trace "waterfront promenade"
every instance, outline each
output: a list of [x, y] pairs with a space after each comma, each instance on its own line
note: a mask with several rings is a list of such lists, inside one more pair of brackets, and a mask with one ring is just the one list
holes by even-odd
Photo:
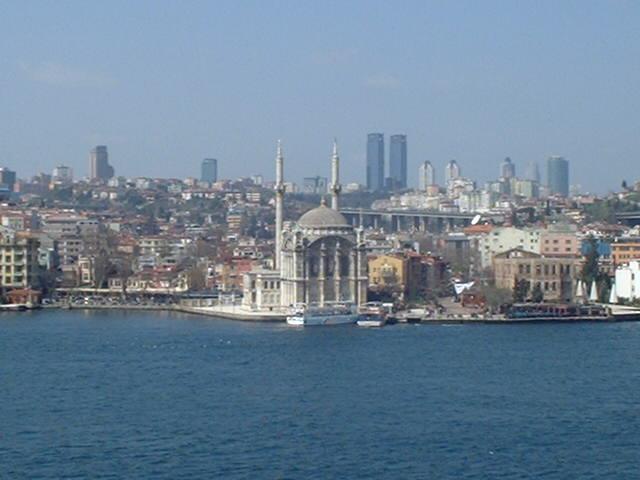
[[[403, 323], [442, 324], [511, 324], [534, 323], [560, 323], [640, 321], [640, 309], [626, 306], [610, 305], [608, 315], [584, 317], [575, 316], [560, 318], [539, 317], [521, 318], [510, 318], [501, 314], [453, 313], [430, 313], [422, 309], [405, 310], [393, 314], [388, 324]], [[78, 305], [57, 303], [43, 306], [44, 309], [136, 311], [157, 311], [186, 313], [230, 320], [253, 322], [286, 322], [286, 311], [255, 311], [246, 309], [239, 305], [221, 305], [202, 307], [185, 306], [177, 304], [164, 304], [160, 305], [120, 304], [111, 305], [95, 304], [82, 304]]]

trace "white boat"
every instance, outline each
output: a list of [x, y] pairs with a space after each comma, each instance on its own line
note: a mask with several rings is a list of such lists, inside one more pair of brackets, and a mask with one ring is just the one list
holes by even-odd
[[359, 308], [359, 317], [357, 323], [358, 326], [365, 327], [383, 327], [386, 323], [386, 314], [388, 313], [381, 302], [367, 302]]
[[347, 324], [353, 324], [357, 322], [359, 315], [351, 305], [347, 304], [334, 304], [336, 305], [318, 306], [297, 305], [293, 307], [290, 315], [286, 319], [288, 325], [297, 326], [336, 325]]

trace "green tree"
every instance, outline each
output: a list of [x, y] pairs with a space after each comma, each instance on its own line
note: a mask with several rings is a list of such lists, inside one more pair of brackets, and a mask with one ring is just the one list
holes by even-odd
[[598, 243], [596, 239], [592, 236], [590, 236], [587, 241], [585, 260], [584, 264], [582, 268], [581, 277], [583, 281], [586, 285], [591, 285], [592, 281], [597, 281], [600, 275]]
[[[599, 259], [600, 255], [598, 249], [598, 241], [592, 236], [587, 239], [587, 250], [584, 263], [581, 274], [581, 278], [588, 289], [594, 281], [598, 292], [598, 296], [600, 300], [607, 300], [611, 289], [611, 280], [608, 274], [601, 270]], [[589, 296], [589, 291], [585, 293]]]
[[536, 283], [532, 291], [532, 301], [535, 303], [541, 303], [544, 299], [544, 293], [543, 291], [540, 283]]
[[491, 311], [496, 311], [500, 309], [503, 305], [507, 305], [513, 302], [513, 298], [512, 293], [507, 289], [503, 289], [490, 285], [484, 285], [481, 287], [481, 291], [485, 298], [487, 306], [489, 307]]
[[521, 303], [525, 302], [528, 296], [529, 290], [529, 282], [524, 279], [515, 279], [513, 290], [513, 303]]

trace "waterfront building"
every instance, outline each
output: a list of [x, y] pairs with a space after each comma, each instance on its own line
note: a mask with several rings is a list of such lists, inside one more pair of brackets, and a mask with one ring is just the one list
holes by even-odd
[[441, 258], [428, 255], [422, 255], [413, 251], [400, 252], [371, 256], [368, 261], [369, 285], [370, 290], [381, 292], [385, 291], [389, 294], [396, 294], [405, 299], [413, 299], [424, 298], [426, 294], [441, 285], [446, 275], [446, 264]]
[[559, 156], [550, 156], [547, 162], [547, 184], [550, 195], [558, 195], [566, 197], [569, 195], [569, 164], [567, 160]]
[[109, 164], [107, 147], [103, 145], [99, 145], [90, 150], [90, 176], [91, 180], [107, 180], [114, 176], [114, 168]]
[[529, 296], [537, 286], [542, 291], [545, 301], [554, 301], [571, 302], [574, 298], [574, 287], [579, 277], [582, 262], [580, 258], [548, 257], [531, 251], [527, 251], [520, 248], [514, 248], [495, 255], [493, 259], [493, 268], [496, 288], [512, 290], [517, 281], [526, 282]]
[[381, 191], [384, 187], [384, 176], [385, 172], [384, 167], [384, 135], [381, 133], [370, 133], [367, 137], [366, 170], [366, 186], [369, 191]]
[[461, 175], [461, 169], [456, 160], [450, 160], [445, 168], [445, 183], [449, 184], [448, 183], [460, 177]]
[[206, 158], [202, 160], [201, 167], [201, 181], [209, 183], [213, 183], [217, 182], [218, 178], [218, 163], [217, 159], [213, 158]]
[[350, 302], [356, 304], [365, 303], [368, 278], [366, 253], [363, 230], [353, 228], [341, 213], [323, 204], [304, 214], [296, 223], [283, 233], [283, 239], [281, 256], [282, 306], [288, 306], [298, 303], [312, 303], [322, 305], [333, 302]]
[[390, 185], [392, 189], [403, 189], [407, 188], [407, 140], [406, 135], [398, 134], [390, 136], [389, 159], [389, 171]]
[[281, 280], [279, 270], [255, 269], [244, 275], [243, 280], [243, 298], [242, 303], [244, 308], [262, 311], [280, 309], [281, 303]]
[[[358, 304], [366, 302], [367, 288], [367, 274], [366, 249], [363, 230], [354, 228], [338, 210], [341, 190], [339, 176], [339, 158], [335, 141], [333, 145], [331, 191], [333, 208], [329, 208], [323, 199], [320, 206], [303, 214], [297, 222], [290, 222], [285, 227], [283, 219], [284, 174], [284, 158], [279, 141], [276, 156], [276, 217], [275, 268], [267, 271], [263, 268], [256, 268], [246, 272], [243, 282], [244, 292], [248, 299], [243, 301], [244, 308], [255, 310], [286, 308], [298, 303], [325, 305], [335, 302], [344, 302]], [[279, 289], [280, 299], [276, 306], [273, 292]]]
[[516, 177], [516, 172], [515, 165], [510, 158], [511, 157], [506, 157], [502, 163], [500, 169], [500, 177], [504, 179], [510, 179]]
[[17, 232], [7, 229], [3, 229], [0, 233], [0, 285], [3, 290], [9, 289], [39, 287], [39, 242], [36, 236], [30, 234], [25, 232]]
[[633, 301], [640, 298], [640, 262], [637, 260], [632, 260], [628, 264], [618, 266], [615, 270], [615, 291], [618, 301], [623, 300]]
[[419, 190], [423, 191], [427, 191], [428, 187], [436, 184], [435, 179], [435, 170], [433, 166], [430, 161], [425, 161], [420, 165], [418, 174], [418, 178]]

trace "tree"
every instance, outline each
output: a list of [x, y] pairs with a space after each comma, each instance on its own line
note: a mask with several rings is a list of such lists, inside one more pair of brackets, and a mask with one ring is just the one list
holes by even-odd
[[[592, 283], [595, 282], [598, 293], [599, 299], [607, 299], [611, 288], [611, 280], [608, 274], [600, 269], [598, 242], [593, 236], [588, 237], [587, 250], [585, 257], [585, 262], [582, 268], [581, 279], [589, 289]], [[587, 296], [590, 292], [586, 292]]]
[[581, 274], [581, 278], [586, 285], [591, 285], [592, 281], [597, 281], [600, 274], [599, 262], [598, 241], [592, 236], [590, 236], [587, 241], [585, 260]]
[[532, 294], [532, 301], [535, 303], [541, 303], [544, 299], [544, 293], [543, 291], [540, 283], [536, 283], [533, 289]]
[[513, 294], [513, 303], [521, 303], [525, 302], [528, 296], [529, 290], [529, 282], [524, 279], [518, 279], [516, 278], [514, 283]]
[[497, 288], [497, 287], [490, 285], [484, 285], [481, 287], [481, 291], [485, 298], [487, 306], [493, 311], [499, 310], [503, 306], [511, 303], [513, 299], [512, 294], [508, 289]]

